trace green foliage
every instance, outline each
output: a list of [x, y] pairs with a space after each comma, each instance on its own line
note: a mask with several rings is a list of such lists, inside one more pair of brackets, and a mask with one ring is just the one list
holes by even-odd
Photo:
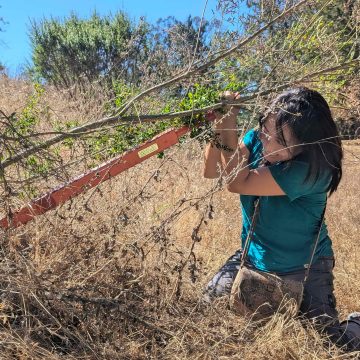
[[[308, 26], [309, 20], [314, 15], [307, 13], [303, 14], [301, 21], [295, 22], [292, 25], [281, 37], [274, 36], [272, 41], [281, 43], [283, 49], [288, 50], [289, 56], [286, 63], [294, 69], [298, 69], [302, 72], [298, 75], [299, 79], [306, 72], [310, 73], [319, 69], [338, 65], [352, 60], [353, 54], [346, 50], [351, 46], [352, 40], [349, 36], [345, 28], [341, 29], [338, 27], [335, 21], [329, 20], [327, 13], [331, 10], [327, 10]], [[336, 105], [339, 101], [339, 94], [353, 76], [350, 75], [356, 71], [356, 67], [351, 68], [345, 68], [333, 73], [325, 73], [317, 77], [317, 79], [311, 83], [311, 87], [317, 90], [325, 96], [330, 105]], [[299, 71], [293, 71], [293, 77]]]
[[[3, 131], [5, 138], [11, 138], [12, 142], [11, 146], [5, 146], [2, 156], [7, 157], [11, 156], [16, 153], [37, 144], [32, 136], [36, 133], [36, 128], [40, 123], [43, 116], [47, 109], [41, 102], [45, 92], [44, 86], [38, 83], [33, 83], [33, 92], [29, 96], [23, 109], [18, 113], [13, 113], [8, 119], [7, 125]], [[46, 177], [51, 167], [51, 161], [42, 157], [41, 154], [36, 154], [24, 159], [24, 165], [27, 177], [38, 176]], [[53, 150], [54, 155], [57, 150]], [[27, 189], [30, 191], [31, 186]]]
[[[241, 53], [237, 54], [216, 64], [215, 77], [220, 87], [225, 88], [229, 85], [230, 90], [240, 90], [243, 94], [264, 90], [268, 90], [283, 84], [297, 82], [307, 74], [338, 66], [351, 60], [357, 56], [359, 43], [356, 37], [357, 30], [355, 22], [350, 19], [356, 8], [352, 8], [353, 0], [349, 1], [349, 7], [339, 0], [335, 0], [327, 6], [322, 2], [318, 2], [312, 6], [305, 6], [285, 19], [271, 26], [259, 36], [254, 39], [250, 45], [241, 49]], [[334, 72], [326, 72], [310, 80], [304, 79], [301, 84], [318, 90], [324, 95], [331, 105], [342, 105], [341, 94], [352, 79], [351, 73], [356, 74], [360, 68], [355, 66], [350, 69], [344, 68]], [[281, 1], [275, 2], [265, 0], [264, 2], [248, 1], [249, 11], [246, 21], [241, 21], [244, 28], [244, 37], [254, 32], [282, 12], [285, 2]], [[231, 15], [239, 7], [239, 3], [225, 0], [222, 5]], [[260, 111], [267, 101], [266, 99], [258, 99], [254, 113]], [[220, 40], [219, 48], [222, 48]]]
[[42, 159], [36, 156], [30, 156], [26, 159], [25, 163], [27, 167], [29, 176], [34, 176], [39, 175], [46, 178], [50, 169], [51, 169], [51, 165], [49, 161], [44, 159]]
[[[58, 123], [55, 128], [55, 130], [61, 132], [65, 132], [80, 125], [78, 121], [76, 120], [69, 120], [64, 123]], [[75, 145], [76, 141], [75, 139], [70, 137], [70, 138], [63, 140], [62, 144], [68, 148], [71, 149]]]
[[115, 97], [114, 98], [114, 105], [116, 109], [117, 109], [121, 108], [130, 97], [132, 94], [131, 88], [121, 81], [117, 80], [113, 80], [112, 84], [112, 88], [114, 92]]
[[[204, 113], [199, 115], [189, 116], [181, 119], [179, 118], [165, 121], [161, 121], [151, 124], [138, 124], [131, 126], [118, 126], [113, 133], [103, 133], [87, 139], [88, 150], [93, 154], [93, 158], [97, 160], [102, 160], [119, 153], [123, 152], [152, 138], [159, 133], [171, 127], [178, 127], [183, 125], [187, 125], [191, 127], [191, 137], [198, 137], [205, 129], [209, 130], [210, 124], [205, 119]], [[219, 101], [219, 92], [218, 88], [207, 85], [203, 85], [196, 83], [187, 92], [179, 102], [178, 95], [168, 97], [165, 105], [159, 112], [165, 114], [171, 112], [185, 111], [195, 109], [200, 109], [214, 104]], [[113, 82], [114, 91], [116, 95], [113, 101], [113, 107], [120, 108], [124, 104], [132, 92], [131, 88], [122, 82]], [[202, 135], [199, 139], [202, 142], [207, 135]], [[157, 157], [161, 158], [165, 155], [160, 153]]]
[[331, 24], [333, 33], [340, 33], [343, 41], [343, 46], [340, 50], [341, 55], [353, 59], [359, 58], [360, 52], [360, 43], [357, 35], [359, 24], [359, 4], [358, 0], [349, 0], [345, 1], [341, 0], [333, 0], [330, 6], [327, 7], [323, 14], [323, 22]]
[[[219, 92], [217, 88], [207, 85], [202, 85], [196, 82], [189, 90], [179, 104], [179, 111], [184, 111], [189, 110], [200, 109], [214, 104], [219, 101]], [[205, 114], [198, 114], [190, 116], [183, 118], [183, 123], [191, 127], [191, 131], [190, 136], [193, 138], [197, 136], [201, 142], [204, 139], [199, 137], [205, 130], [209, 130], [211, 125], [207, 122], [205, 118]]]
[[36, 124], [39, 122], [39, 114], [41, 110], [39, 104], [39, 102], [44, 92], [44, 89], [42, 85], [38, 83], [34, 83], [34, 93], [29, 97], [25, 107], [21, 112], [15, 124], [16, 132], [21, 135], [28, 135], [32, 133]]
[[19, 142], [27, 142], [23, 137], [31, 134], [35, 131], [35, 127], [39, 122], [39, 118], [40, 114], [43, 110], [39, 104], [44, 92], [44, 88], [41, 84], [35, 83], [33, 92], [28, 98], [25, 106], [19, 114], [15, 113], [12, 114], [9, 120], [9, 124], [4, 131], [4, 135], [11, 137], [19, 138]]
[[[75, 84], [80, 85], [106, 77], [110, 80], [120, 77], [129, 81], [135, 76], [134, 72], [137, 71], [135, 64], [141, 58], [142, 48], [146, 45], [144, 36], [146, 32], [146, 24], [141, 24], [136, 28], [124, 13], [120, 12], [112, 16], [99, 17], [95, 12], [89, 20], [80, 19], [74, 14], [62, 21], [56, 19], [44, 20], [40, 22], [33, 22], [30, 35], [35, 73], [39, 74], [42, 78], [51, 83], [63, 87], [69, 87]], [[136, 36], [136, 44], [130, 45]]]
[[178, 120], [166, 121], [162, 121], [151, 124], [139, 124], [117, 127], [113, 133], [102, 133], [87, 139], [86, 142], [88, 150], [94, 160], [101, 161], [122, 153], [152, 138], [161, 132], [171, 127], [181, 125]]
[[144, 76], [151, 77], [156, 81], [168, 76], [175, 70], [191, 60], [196, 49], [196, 56], [200, 56], [207, 49], [206, 38], [208, 23], [203, 21], [200, 31], [200, 36], [198, 42], [198, 28], [200, 24], [200, 19], [189, 16], [187, 20], [182, 22], [172, 17], [159, 20], [156, 26], [151, 26], [143, 20], [136, 24], [123, 12], [118, 12], [113, 16], [99, 16], [96, 12], [88, 19], [81, 19], [74, 14], [64, 20], [54, 19], [45, 19], [31, 24], [30, 37], [34, 67], [31, 71], [33, 78], [42, 79], [59, 87], [69, 88], [75, 85], [81, 88], [94, 81], [100, 81], [112, 95], [111, 90], [117, 90], [122, 84], [139, 86]]
[[109, 101], [105, 102], [104, 109], [105, 113], [109, 114], [113, 114], [123, 107], [130, 98], [136, 93], [138, 89], [134, 87], [128, 85], [124, 82], [120, 80], [112, 80], [111, 88], [112, 96]]
[[200, 109], [213, 104], [219, 100], [219, 90], [215, 87], [208, 85], [209, 86], [198, 84], [200, 83], [195, 83], [189, 90], [186, 95], [181, 101], [179, 105], [179, 110], [181, 111], [197, 109]]

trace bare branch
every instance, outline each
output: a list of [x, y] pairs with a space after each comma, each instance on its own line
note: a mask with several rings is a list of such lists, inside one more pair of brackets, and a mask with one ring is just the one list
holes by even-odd
[[[277, 92], [299, 83], [304, 83], [321, 75], [334, 72], [354, 65], [354, 64], [359, 63], [359, 60], [354, 60], [349, 62], [336, 66], [319, 70], [315, 72], [306, 75], [294, 81], [288, 82], [273, 88], [262, 91], [243, 97], [239, 100], [235, 101], [224, 101], [199, 109], [195, 109], [186, 111], [163, 114], [135, 115], [123, 117], [117, 116], [106, 118], [81, 126], [75, 128], [66, 133], [62, 133], [39, 144], [24, 150], [5, 160], [1, 164], [1, 168], [3, 169], [39, 151], [47, 148], [68, 138], [76, 138], [94, 129], [100, 129], [105, 126], [114, 125], [118, 126], [139, 123], [151, 123], [153, 122], [202, 114], [222, 108], [226, 105], [240, 106], [240, 107], [245, 105], [247, 101], [254, 99], [260, 96], [265, 96], [271, 93]], [[118, 121], [122, 119], [122, 123]]]
[[266, 30], [272, 25], [284, 17], [285, 17], [291, 13], [296, 9], [300, 7], [310, 0], [303, 0], [298, 3], [282, 13], [278, 16], [262, 27], [257, 31], [245, 39], [239, 42], [238, 43], [211, 60], [201, 65], [201, 60], [196, 61], [193, 66], [175, 76], [173, 78], [162, 83], [154, 86], [142, 92], [133, 98], [126, 104], [123, 106], [117, 114], [119, 116], [123, 114], [131, 107], [134, 102], [139, 100], [144, 97], [153, 92], [169, 86], [181, 80], [201, 72], [223, 59], [229, 56], [240, 49], [246, 45]]

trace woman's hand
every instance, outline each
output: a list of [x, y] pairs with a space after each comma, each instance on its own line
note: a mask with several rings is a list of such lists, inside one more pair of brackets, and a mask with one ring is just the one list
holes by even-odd
[[[229, 123], [233, 124], [233, 120], [237, 115], [239, 113], [240, 107], [236, 106], [232, 106], [226, 105], [224, 106], [225, 114], [219, 113], [221, 112], [215, 111], [215, 113], [216, 119], [214, 125], [214, 130], [221, 130], [228, 127]], [[220, 94], [220, 99], [223, 100], [229, 101], [236, 100], [240, 99], [240, 95], [238, 92], [226, 91], [225, 91]]]
[[[230, 101], [235, 100], [239, 100], [240, 98], [240, 94], [239, 92], [225, 91], [220, 94], [220, 99], [223, 100]], [[225, 105], [224, 109], [227, 111], [229, 111], [236, 110], [238, 114], [240, 107], [236, 106], [231, 106]]]

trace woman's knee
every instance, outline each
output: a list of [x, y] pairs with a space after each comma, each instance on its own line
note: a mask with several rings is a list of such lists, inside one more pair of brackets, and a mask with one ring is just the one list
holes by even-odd
[[332, 270], [333, 266], [333, 259], [320, 259], [312, 267], [307, 281], [304, 285], [304, 295], [300, 310], [308, 318], [315, 318], [322, 317], [326, 323], [332, 319], [338, 319], [338, 313], [336, 309], [336, 300], [334, 295], [333, 274]]
[[234, 255], [233, 254], [208, 283], [205, 289], [205, 293], [207, 297], [214, 298], [229, 295], [231, 291], [232, 285], [239, 270], [240, 264], [241, 252], [237, 251]]

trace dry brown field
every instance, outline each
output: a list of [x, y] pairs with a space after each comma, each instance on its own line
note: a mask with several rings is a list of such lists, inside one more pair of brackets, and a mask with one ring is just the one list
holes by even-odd
[[[313, 330], [312, 326], [280, 314], [276, 315], [264, 326], [260, 326], [248, 318], [236, 316], [229, 310], [226, 301], [221, 301], [208, 308], [201, 303], [202, 290], [209, 279], [233, 251], [238, 248], [241, 219], [238, 195], [229, 193], [216, 181], [202, 178], [203, 151], [196, 140], [188, 140], [185, 144], [173, 147], [166, 152], [163, 160], [154, 157], [60, 207], [15, 230], [2, 234], [0, 276], [0, 359], [242, 359], [246, 360], [263, 359], [357, 359], [359, 354], [347, 354], [328, 344]], [[344, 176], [339, 189], [329, 200], [326, 220], [336, 256], [335, 279], [337, 305], [341, 319], [354, 310], [360, 311], [360, 254], [358, 250], [360, 235], [360, 141], [345, 141]]]

